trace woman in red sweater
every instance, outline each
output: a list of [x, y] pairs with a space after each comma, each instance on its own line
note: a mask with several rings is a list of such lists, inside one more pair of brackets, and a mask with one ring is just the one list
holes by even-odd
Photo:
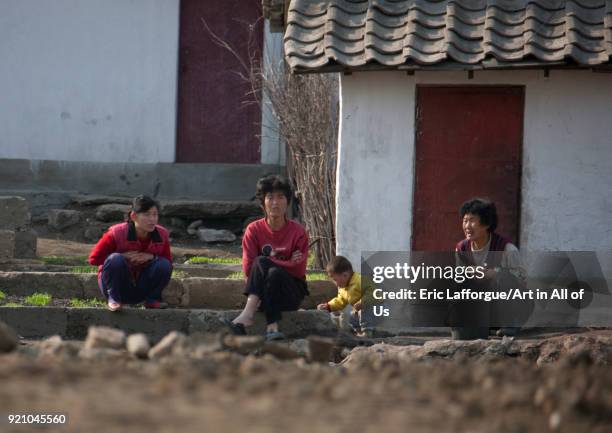
[[172, 258], [170, 249], [168, 231], [158, 224], [159, 214], [159, 203], [147, 196], [138, 196], [134, 200], [127, 222], [117, 224], [109, 228], [93, 249], [89, 258], [89, 263], [98, 266], [98, 281], [101, 290], [107, 300], [108, 310], [113, 311], [121, 310], [122, 304], [135, 304], [143, 302], [146, 308], [166, 308], [166, 304], [161, 302], [163, 289], [168, 285], [172, 272]]
[[242, 242], [243, 252], [242, 267], [247, 280], [244, 293], [247, 297], [246, 305], [241, 313], [233, 321], [223, 320], [235, 334], [244, 335], [247, 327], [253, 324], [255, 312], [259, 309], [265, 313], [267, 323], [266, 336], [268, 340], [283, 339], [284, 335], [278, 330], [278, 323], [281, 319], [281, 312], [297, 310], [305, 296], [309, 294], [305, 278], [308, 253], [308, 234], [302, 225], [287, 218], [286, 213], [292, 194], [291, 186], [283, 177], [271, 175], [258, 180], [256, 195], [264, 210], [265, 217], [253, 222], [247, 226]]

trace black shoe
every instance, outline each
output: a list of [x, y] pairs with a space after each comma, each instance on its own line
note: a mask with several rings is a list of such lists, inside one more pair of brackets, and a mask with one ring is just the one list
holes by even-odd
[[510, 337], [516, 337], [520, 329], [520, 327], [501, 327], [495, 334], [499, 337], [505, 337], [503, 336]]
[[247, 335], [247, 333], [244, 325], [240, 323], [235, 323], [230, 320], [226, 318], [220, 318], [221, 322], [229, 328], [232, 334], [237, 335]]

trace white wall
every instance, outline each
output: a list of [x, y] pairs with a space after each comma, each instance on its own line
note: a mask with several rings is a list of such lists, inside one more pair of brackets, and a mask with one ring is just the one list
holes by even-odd
[[416, 88], [406, 81], [406, 74], [372, 72], [341, 77], [340, 121], [336, 199], [337, 215], [336, 223], [337, 253], [346, 256], [358, 268], [362, 251], [373, 250], [406, 250], [410, 244], [412, 220], [411, 205], [413, 182], [414, 150], [412, 132], [414, 127], [413, 102]]
[[112, 162], [174, 162], [175, 148], [179, 0], [0, 0], [0, 158], [12, 158]]
[[342, 77], [340, 138], [337, 203], [337, 250], [358, 264], [362, 250], [409, 250], [412, 232], [412, 207], [414, 164], [414, 125], [415, 89], [417, 84], [498, 85], [526, 85], [526, 99], [524, 131], [521, 223], [521, 248], [531, 250], [612, 250], [612, 75], [586, 71], [553, 71], [547, 79], [542, 71], [499, 71], [476, 72], [473, 80], [467, 80], [467, 72], [418, 72], [412, 76], [399, 72], [356, 73]]

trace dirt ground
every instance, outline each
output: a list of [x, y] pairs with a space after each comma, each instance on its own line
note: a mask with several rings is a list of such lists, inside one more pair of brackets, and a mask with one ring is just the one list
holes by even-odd
[[[21, 351], [0, 356], [0, 432], [150, 432], [210, 432], [289, 433], [420, 432], [520, 433], [525, 432], [612, 433], [612, 350], [607, 347], [597, 360], [579, 355], [552, 357], [552, 362], [541, 365], [525, 356], [486, 357], [462, 354], [451, 357], [415, 359], [372, 359], [345, 364], [309, 364], [304, 360], [282, 361], [271, 356], [244, 356], [229, 352], [215, 352], [197, 358], [176, 356], [157, 361], [140, 361], [127, 356], [89, 360], [76, 357], [34, 357]], [[39, 239], [39, 256], [87, 256], [92, 245], [68, 241]], [[63, 426], [8, 425], [5, 418], [12, 413], [66, 413], [69, 422]], [[226, 249], [208, 250], [174, 247], [175, 255], [204, 254], [224, 257], [237, 254]]]
[[[62, 432], [257, 432], [333, 433], [338, 432], [501, 432], [582, 432], [607, 433], [612, 431], [612, 368], [586, 356], [561, 357], [557, 362], [538, 366], [532, 359], [504, 357], [499, 358], [456, 356], [451, 359], [385, 360], [336, 365], [308, 364], [305, 360], [281, 361], [268, 355], [258, 357], [227, 352], [217, 352], [196, 358], [174, 356], [158, 361], [140, 361], [126, 357], [99, 360], [67, 359], [52, 357], [34, 358], [16, 352], [0, 357], [0, 406], [3, 413], [67, 413], [69, 418], [68, 425], [43, 430]], [[12, 432], [37, 431], [41, 426], [17, 426], [0, 423], [0, 431]]]
[[[50, 256], [89, 256], [94, 244], [85, 243], [61, 239], [43, 238], [39, 238], [37, 244], [37, 254], [39, 257]], [[241, 248], [235, 245], [203, 248], [191, 245], [183, 245], [179, 243], [173, 243], [172, 247], [172, 251], [175, 261], [182, 261], [185, 257], [189, 257], [199, 255], [210, 257], [241, 257]]]

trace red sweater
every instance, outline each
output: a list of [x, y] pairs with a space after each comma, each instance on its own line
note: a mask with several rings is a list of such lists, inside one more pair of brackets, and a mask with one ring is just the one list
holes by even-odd
[[[114, 225], [106, 232], [94, 247], [89, 257], [89, 264], [98, 266], [100, 271], [102, 266], [109, 255], [116, 252], [121, 253], [128, 251], [148, 252], [166, 258], [172, 263], [172, 257], [169, 243], [167, 239], [167, 232], [162, 226], [157, 226], [156, 231], [146, 239], [138, 239], [132, 226], [125, 231], [126, 239], [121, 240], [121, 246], [118, 242], [113, 231]], [[142, 267], [136, 268], [130, 265], [132, 273], [136, 276], [140, 273]], [[156, 241], [154, 245], [151, 244], [153, 236]], [[122, 223], [116, 226], [127, 224]]]
[[[263, 255], [263, 247], [269, 244], [272, 248], [272, 252], [269, 257], [274, 263], [283, 268], [291, 275], [296, 278], [305, 279], [308, 251], [309, 238], [305, 229], [301, 224], [289, 219], [280, 231], [272, 231], [264, 217], [251, 223], [247, 226], [242, 240], [243, 256], [242, 265], [245, 276], [249, 276], [252, 265], [255, 258]], [[295, 262], [291, 260], [291, 256], [297, 250], [301, 251], [303, 256], [301, 262]]]

